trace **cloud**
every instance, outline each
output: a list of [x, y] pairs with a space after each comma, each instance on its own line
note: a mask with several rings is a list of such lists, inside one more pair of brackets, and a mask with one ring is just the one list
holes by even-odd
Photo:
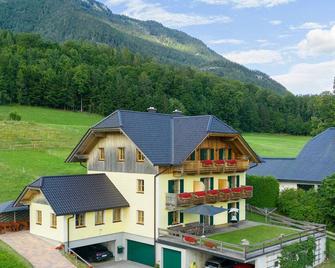
[[289, 3], [294, 1], [296, 0], [197, 0], [208, 4], [215, 5], [231, 5], [235, 8], [246, 8], [265, 7], [272, 7], [280, 5]]
[[322, 29], [328, 27], [325, 25], [320, 24], [316, 22], [306, 22], [298, 26], [291, 26], [290, 29], [293, 30], [305, 30]]
[[258, 64], [277, 63], [281, 63], [283, 62], [283, 58], [280, 52], [279, 51], [271, 50], [260, 49], [258, 50], [238, 51], [225, 54], [223, 56], [227, 58], [232, 61], [237, 62], [241, 64]]
[[330, 55], [335, 55], [335, 27], [334, 25], [331, 29], [327, 30], [318, 29], [309, 31], [305, 37], [297, 46], [298, 50], [298, 54], [302, 57], [312, 56], [316, 56], [325, 54]]
[[314, 64], [310, 64], [304, 63], [294, 65], [289, 71], [288, 73], [279, 75], [272, 76], [272, 78], [284, 85], [289, 90], [296, 94], [317, 94], [327, 90], [331, 90], [335, 71], [335, 60], [331, 60], [333, 61], [328, 61]]
[[235, 39], [220, 39], [216, 40], [211, 40], [206, 43], [211, 44], [217, 45], [221, 44], [238, 45], [244, 43], [244, 41], [243, 40]]
[[227, 16], [202, 16], [194, 14], [177, 13], [171, 12], [165, 9], [161, 4], [157, 3], [149, 3], [143, 0], [105, 0], [104, 3], [108, 6], [125, 5], [125, 10], [121, 13], [127, 16], [142, 20], [153, 20], [158, 21], [165, 25], [169, 27], [173, 27], [177, 28], [195, 25], [203, 25], [215, 23], [227, 23], [232, 20]]
[[278, 25], [282, 24], [282, 21], [280, 20], [272, 20], [268, 22], [273, 25]]

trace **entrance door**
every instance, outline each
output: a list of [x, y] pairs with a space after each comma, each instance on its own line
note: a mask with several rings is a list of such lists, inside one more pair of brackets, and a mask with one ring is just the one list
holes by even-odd
[[181, 252], [165, 248], [163, 248], [163, 267], [161, 268], [181, 268]]

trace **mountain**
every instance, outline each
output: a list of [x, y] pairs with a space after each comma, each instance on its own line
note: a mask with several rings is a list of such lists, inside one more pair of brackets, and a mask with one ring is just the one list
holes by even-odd
[[267, 74], [249, 69], [236, 63], [229, 61], [206, 46], [203, 42], [180, 31], [168, 28], [154, 21], [142, 21], [115, 14], [102, 3], [92, 0], [0, 0], [0, 28], [20, 32], [36, 32], [48, 39], [59, 42], [72, 39], [79, 40], [86, 40], [110, 45], [116, 47], [126, 47], [131, 51], [149, 57], [153, 57], [163, 63], [187, 65], [217, 74], [226, 78], [254, 84], [271, 90], [282, 95], [288, 92], [282, 85], [270, 78]]

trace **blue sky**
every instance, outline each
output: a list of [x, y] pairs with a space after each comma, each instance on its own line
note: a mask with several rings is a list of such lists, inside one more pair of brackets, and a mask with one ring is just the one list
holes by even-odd
[[173, 0], [168, 1], [158, 0], [99, 0], [108, 6], [115, 13], [123, 14], [143, 20], [156, 20], [169, 27], [181, 30], [203, 41], [211, 48], [228, 59], [238, 62], [252, 69], [258, 69], [268, 74], [288, 88], [292, 93], [299, 94], [309, 94], [320, 93], [326, 90], [331, 90], [335, 73], [335, 2], [331, 0], [185, 0], [181, 1]]

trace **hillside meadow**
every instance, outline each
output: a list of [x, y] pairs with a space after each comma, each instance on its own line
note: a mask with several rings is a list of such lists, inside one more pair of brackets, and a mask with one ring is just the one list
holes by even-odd
[[[101, 120], [102, 116], [91, 114], [35, 107], [19, 106], [0, 106], [0, 186], [0, 202], [15, 199], [25, 185], [42, 175], [58, 175], [67, 174], [84, 173], [87, 171], [77, 163], [72, 164], [63, 163], [65, 159], [89, 127]], [[311, 137], [272, 134], [246, 133], [244, 137], [259, 155], [273, 157], [277, 156], [284, 157], [294, 157], [308, 140]], [[9, 121], [9, 112], [15, 112], [22, 117], [21, 121]]]

